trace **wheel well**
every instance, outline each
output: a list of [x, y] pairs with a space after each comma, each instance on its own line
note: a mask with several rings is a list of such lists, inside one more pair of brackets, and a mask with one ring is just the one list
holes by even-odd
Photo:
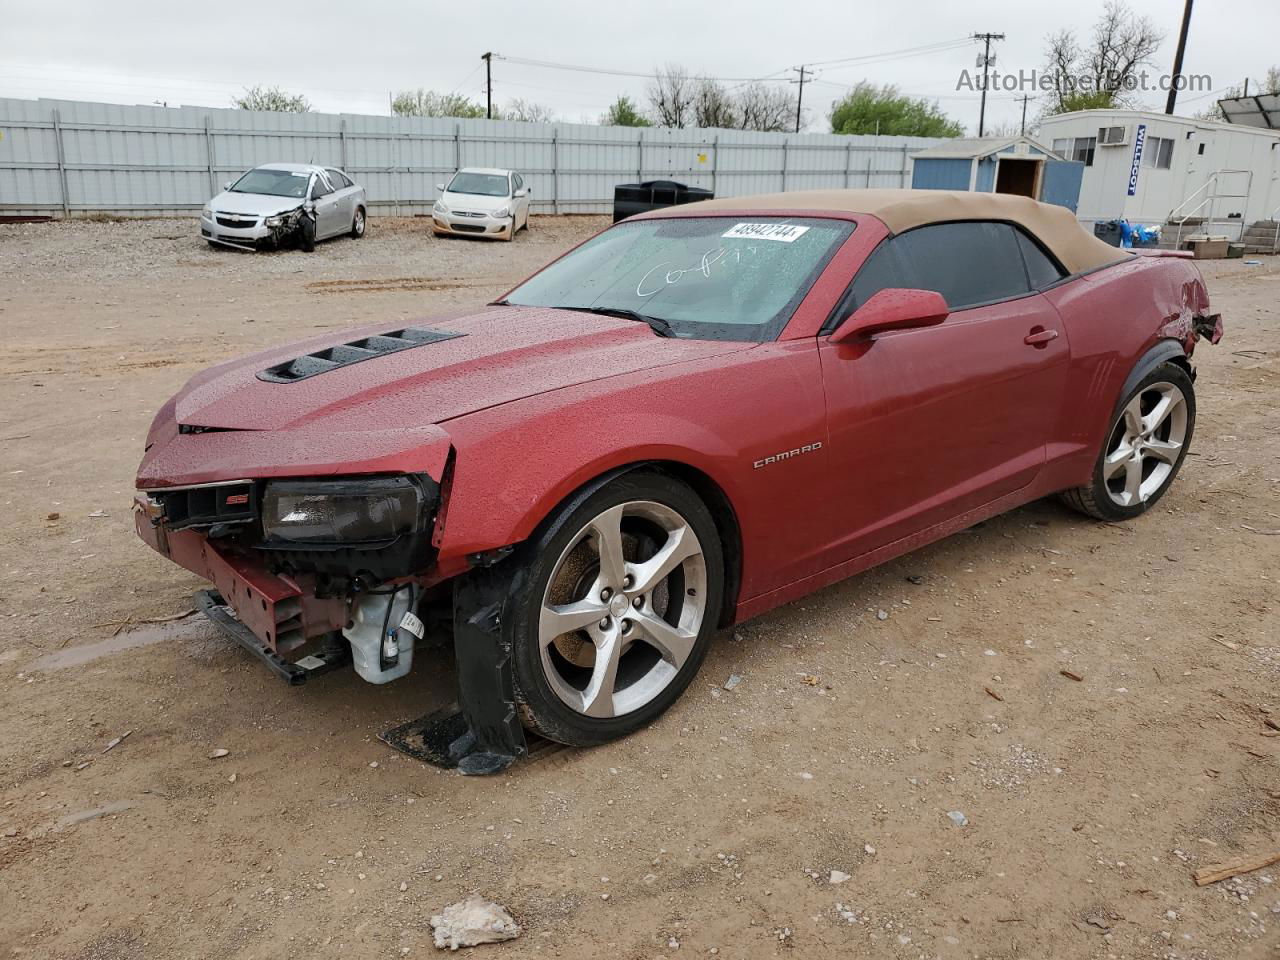
[[673, 461], [651, 461], [635, 465], [640, 468], [651, 466], [676, 477], [688, 485], [708, 507], [720, 535], [725, 563], [725, 581], [719, 626], [726, 627], [731, 623], [738, 598], [742, 569], [742, 542], [740, 526], [731, 502], [720, 486], [708, 475], [689, 465]]

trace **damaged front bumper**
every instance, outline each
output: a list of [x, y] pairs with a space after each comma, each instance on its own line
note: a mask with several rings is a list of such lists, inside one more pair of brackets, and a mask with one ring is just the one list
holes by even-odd
[[[335, 661], [334, 650], [350, 647], [358, 673], [372, 683], [387, 683], [410, 671], [414, 641], [424, 634], [414, 610], [422, 594], [421, 579], [434, 558], [432, 538], [440, 487], [426, 475], [335, 480], [235, 481], [143, 490], [135, 497], [135, 527], [141, 539], [161, 554], [212, 583], [217, 592], [196, 601], [208, 612], [219, 608], [236, 621], [233, 637], [291, 683]], [[211, 613], [210, 618], [226, 629], [228, 624]]]
[[272, 249], [291, 245], [301, 240], [304, 229], [310, 225], [309, 215], [303, 206], [277, 214], [263, 216], [218, 212], [202, 213], [200, 220], [200, 230], [202, 238], [212, 243], [239, 249]]

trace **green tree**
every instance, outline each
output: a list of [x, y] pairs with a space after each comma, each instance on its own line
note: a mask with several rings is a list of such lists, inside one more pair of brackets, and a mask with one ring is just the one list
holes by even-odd
[[402, 91], [396, 94], [392, 102], [392, 110], [394, 114], [401, 116], [483, 118], [486, 112], [484, 105], [475, 102], [462, 95], [454, 93], [445, 94], [419, 88], [420, 89]]
[[1058, 98], [1054, 109], [1054, 113], [1067, 113], [1079, 111], [1099, 109], [1112, 109], [1118, 106], [1115, 92], [1099, 90], [1097, 91], [1080, 91], [1063, 94]]
[[960, 137], [963, 133], [963, 126], [945, 115], [936, 103], [903, 95], [894, 85], [880, 86], [864, 81], [859, 83], [843, 98], [833, 105], [830, 115], [832, 133], [840, 134], [870, 134], [929, 137]]
[[244, 110], [301, 113], [309, 112], [312, 107], [304, 95], [288, 93], [275, 86], [270, 87], [256, 85], [246, 89], [243, 95], [232, 98], [232, 106]]
[[625, 95], [619, 95], [615, 101], [600, 119], [601, 125], [635, 127], [647, 127], [652, 126], [651, 121], [640, 112], [631, 98]]

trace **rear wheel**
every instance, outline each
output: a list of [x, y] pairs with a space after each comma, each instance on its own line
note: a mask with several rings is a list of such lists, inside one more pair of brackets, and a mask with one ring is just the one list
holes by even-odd
[[1162, 497], [1175, 478], [1189, 447], [1194, 428], [1196, 408], [1193, 382], [1184, 367], [1166, 362], [1144, 377], [1125, 399], [1096, 462], [1091, 483], [1066, 492], [1061, 496], [1068, 505], [1095, 518], [1111, 521], [1131, 519], [1143, 513]]
[[366, 227], [366, 210], [362, 207], [357, 207], [353, 220], [350, 234], [353, 239], [361, 239], [365, 233]]
[[569, 745], [594, 745], [622, 737], [650, 723], [680, 696], [700, 667], [717, 624], [723, 592], [723, 557], [716, 526], [704, 503], [682, 482], [660, 473], [633, 472], [581, 494], [564, 504], [513, 560], [524, 568], [510, 578], [514, 586], [503, 628], [512, 644], [514, 682], [524, 724], [541, 735]]

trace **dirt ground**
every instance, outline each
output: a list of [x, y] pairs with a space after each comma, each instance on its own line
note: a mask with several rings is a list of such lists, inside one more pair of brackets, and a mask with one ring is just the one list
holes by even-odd
[[1205, 265], [1227, 340], [1199, 351], [1199, 417], [1193, 451], [1170, 495], [1139, 522], [1106, 526], [1038, 502], [725, 633], [686, 696], [651, 729], [603, 749], [559, 751], [486, 780], [445, 773], [392, 752], [375, 735], [450, 700], [453, 668], [444, 650], [418, 656], [411, 677], [380, 689], [346, 671], [291, 690], [197, 618], [153, 623], [186, 612], [199, 582], [137, 541], [128, 509], [143, 436], [155, 408], [201, 367], [249, 350], [369, 319], [407, 320], [496, 294], [604, 221], [540, 218], [514, 245], [432, 239], [423, 220], [373, 220], [366, 240], [327, 242], [314, 253], [256, 255], [207, 249], [188, 220], [0, 226], [0, 504], [0, 956], [43, 958], [359, 958], [433, 955], [429, 917], [473, 890], [508, 906], [525, 930], [516, 942], [477, 949], [495, 957], [602, 957], [1205, 958], [1280, 957], [1280, 865], [1198, 889], [1192, 871], [1239, 856], [1280, 852], [1280, 733], [1265, 724], [1280, 721], [1280, 261]]

